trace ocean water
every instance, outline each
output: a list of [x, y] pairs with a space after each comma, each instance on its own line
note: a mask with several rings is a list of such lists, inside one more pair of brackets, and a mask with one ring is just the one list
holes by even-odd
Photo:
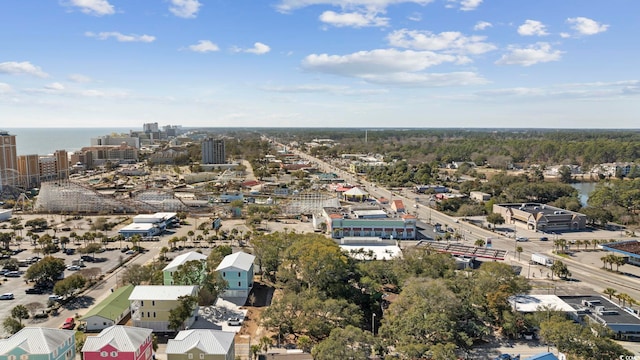
[[[16, 135], [17, 155], [28, 155], [33, 154], [44, 155], [51, 154], [57, 150], [66, 150], [70, 152], [78, 150], [91, 144], [91, 138], [93, 138], [114, 133], [119, 134], [123, 133], [129, 134], [130, 129], [122, 128], [10, 128], [0, 127], [0, 130], [8, 131], [12, 135]], [[141, 128], [133, 130], [141, 130]]]

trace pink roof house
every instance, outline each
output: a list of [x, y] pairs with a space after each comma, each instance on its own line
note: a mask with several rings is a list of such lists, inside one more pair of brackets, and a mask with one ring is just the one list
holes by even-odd
[[82, 349], [83, 359], [88, 360], [151, 360], [153, 355], [152, 340], [152, 329], [114, 325], [103, 330], [96, 336], [88, 336]]

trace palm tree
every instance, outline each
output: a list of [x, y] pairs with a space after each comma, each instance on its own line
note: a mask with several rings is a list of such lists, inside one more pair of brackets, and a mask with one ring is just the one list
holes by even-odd
[[583, 243], [583, 241], [579, 239], [580, 240], [576, 240], [575, 243], [577, 249], [579, 250]]
[[477, 239], [474, 244], [476, 245], [474, 246], [481, 247], [485, 246], [485, 240], [481, 239]]
[[614, 296], [617, 292], [617, 290], [613, 288], [606, 288], [603, 292], [606, 296], [607, 294], [610, 300], [611, 300], [613, 295]]
[[619, 266], [627, 264], [625, 258], [621, 256], [617, 256], [613, 255], [614, 263], [616, 266], [616, 272], [620, 271], [619, 270]]
[[523, 249], [522, 246], [517, 246], [516, 251], [518, 254], [518, 259], [520, 262], [520, 258], [522, 251], [523, 253]]
[[592, 239], [591, 242], [592, 245], [594, 250], [596, 249], [596, 246], [601, 242], [597, 239]]
[[603, 263], [603, 268], [606, 268], [606, 265], [610, 262], [610, 258], [609, 255], [604, 255], [606, 256], [602, 256], [600, 259]]

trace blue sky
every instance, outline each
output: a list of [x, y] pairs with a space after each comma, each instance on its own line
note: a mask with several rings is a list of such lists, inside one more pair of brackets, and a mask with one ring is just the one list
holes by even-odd
[[146, 121], [187, 126], [290, 127], [464, 127], [636, 128], [640, 111], [640, 75], [637, 66], [640, 0], [189, 0], [3, 0], [0, 12], [0, 127], [141, 127]]

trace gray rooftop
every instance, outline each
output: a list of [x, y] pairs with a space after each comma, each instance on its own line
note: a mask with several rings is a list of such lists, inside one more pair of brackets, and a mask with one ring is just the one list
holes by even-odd
[[169, 339], [166, 348], [166, 354], [183, 354], [195, 348], [199, 349], [206, 354], [219, 355], [228, 353], [234, 341], [235, 333], [208, 329], [194, 329], [192, 330], [180, 331], [174, 339]]
[[245, 271], [249, 271], [255, 259], [255, 255], [248, 254], [240, 251], [226, 256], [221, 262], [216, 269], [216, 271], [226, 269], [233, 268]]
[[75, 331], [48, 328], [26, 327], [9, 338], [0, 340], [0, 354], [5, 354], [18, 347], [22, 348], [27, 354], [51, 354], [56, 349], [63, 345], [65, 341], [69, 340], [70, 338], [74, 339]]
[[207, 256], [197, 252], [188, 252], [175, 257], [162, 271], [174, 271], [178, 269], [178, 267], [184, 264], [189, 261], [200, 260], [206, 262]]

